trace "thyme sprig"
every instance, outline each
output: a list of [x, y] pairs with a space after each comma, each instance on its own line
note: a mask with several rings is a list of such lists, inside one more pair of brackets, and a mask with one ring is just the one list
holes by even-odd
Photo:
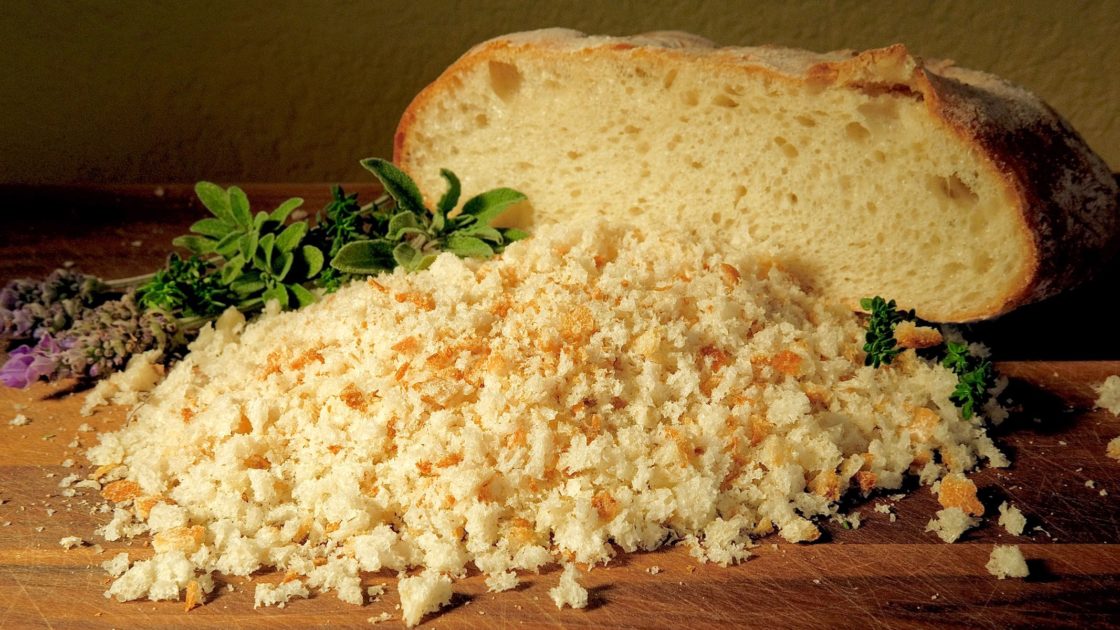
[[[995, 385], [995, 369], [990, 361], [972, 354], [967, 343], [949, 341], [941, 346], [931, 349], [939, 358], [940, 363], [957, 375], [958, 381], [949, 399], [960, 408], [964, 419], [971, 419], [990, 397], [989, 391]], [[901, 321], [916, 321], [915, 312], [898, 310], [895, 300], [886, 300], [880, 296], [860, 299], [860, 305], [869, 315], [866, 326], [865, 343], [865, 364], [877, 368], [885, 364], [890, 364], [901, 351], [894, 337], [894, 329]]]

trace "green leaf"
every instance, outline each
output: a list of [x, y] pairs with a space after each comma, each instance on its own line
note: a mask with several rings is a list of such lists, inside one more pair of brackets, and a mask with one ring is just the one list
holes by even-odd
[[219, 186], [210, 182], [202, 181], [196, 184], [195, 189], [196, 195], [203, 204], [214, 216], [228, 224], [233, 225], [237, 225], [231, 210], [230, 203], [229, 194]]
[[240, 253], [228, 261], [221, 269], [220, 274], [220, 278], [223, 284], [230, 285], [241, 276], [246, 260]]
[[447, 237], [444, 249], [461, 257], [489, 258], [494, 254], [493, 249], [483, 241], [475, 237], [453, 234]]
[[275, 240], [275, 247], [280, 251], [286, 253], [293, 251], [306, 234], [308, 230], [308, 224], [303, 221], [290, 224]]
[[316, 301], [316, 296], [310, 291], [301, 285], [297, 284], [287, 285], [288, 290], [295, 298], [300, 308], [310, 305]]
[[259, 292], [266, 287], [266, 284], [258, 278], [255, 274], [245, 274], [233, 282], [230, 287], [234, 292], [241, 296], [248, 296]]
[[375, 240], [357, 241], [345, 244], [331, 261], [331, 267], [344, 273], [369, 275], [391, 270], [395, 265], [392, 244], [382, 238]]
[[368, 158], [360, 161], [362, 166], [373, 173], [381, 183], [386, 192], [396, 201], [399, 208], [408, 211], [418, 214], [428, 214], [427, 210], [423, 203], [423, 199], [416, 185], [410, 177], [391, 163], [379, 158]]
[[393, 258], [397, 264], [409, 271], [414, 271], [414, 264], [422, 257], [419, 251], [407, 243], [399, 243], [392, 251]]
[[269, 219], [269, 214], [263, 211], [259, 211], [254, 217], [253, 224], [252, 228], [258, 232], [262, 231], [263, 226]]
[[186, 235], [174, 238], [172, 244], [177, 247], [181, 247], [189, 250], [193, 253], [200, 256], [209, 254], [214, 251], [215, 240], [198, 236], [190, 235]]
[[410, 212], [399, 212], [390, 219], [386, 236], [390, 240], [399, 240], [402, 236], [401, 231], [407, 229], [418, 229], [420, 226], [416, 215]]
[[[461, 185], [459, 180], [455, 174], [447, 169], [441, 169], [440, 174], [448, 183], [448, 189], [440, 199], [437, 205], [438, 213], [445, 215], [451, 212], [457, 206], [461, 191]], [[436, 229], [441, 229], [442, 227]]]
[[220, 239], [227, 235], [233, 228], [233, 227], [217, 218], [206, 218], [198, 221], [190, 226], [190, 231], [202, 235], [215, 238]]
[[301, 249], [303, 260], [307, 270], [307, 278], [310, 279], [315, 277], [322, 270], [324, 261], [324, 256], [321, 250], [317, 247], [309, 245], [304, 245]]
[[258, 243], [259, 234], [256, 230], [251, 230], [242, 236], [239, 242], [239, 248], [241, 256], [247, 260], [251, 260], [256, 252]]
[[512, 205], [527, 199], [524, 194], [510, 188], [498, 188], [480, 194], [467, 201], [464, 205], [462, 214], [476, 217], [479, 224], [487, 225]]
[[236, 186], [232, 186], [228, 189], [229, 203], [231, 214], [237, 225], [244, 228], [251, 227], [253, 219], [250, 210], [249, 201], [243, 190]]
[[283, 252], [277, 251], [278, 256], [274, 258], [272, 262], [273, 266], [273, 276], [279, 280], [284, 280], [287, 276], [291, 269], [294, 261], [295, 255], [291, 252]]
[[258, 255], [262, 255], [266, 266], [271, 266], [271, 262], [274, 249], [275, 234], [269, 233], [259, 238], [258, 243]]
[[458, 231], [455, 233], [464, 236], [472, 236], [497, 243], [501, 243], [503, 238], [500, 231], [487, 225], [478, 224]]
[[265, 290], [262, 295], [263, 300], [267, 302], [271, 300], [275, 300], [279, 302], [281, 309], [287, 309], [289, 302], [289, 296], [285, 285], [279, 284]]
[[529, 232], [516, 228], [507, 228], [500, 230], [506, 243], [510, 243], [526, 239], [530, 236]]
[[297, 197], [289, 199], [278, 206], [269, 216], [270, 219], [278, 223], [283, 224], [294, 210], [301, 206], [305, 200]]
[[214, 250], [228, 260], [234, 256], [238, 251], [240, 246], [240, 234], [237, 232], [231, 232], [215, 244]]

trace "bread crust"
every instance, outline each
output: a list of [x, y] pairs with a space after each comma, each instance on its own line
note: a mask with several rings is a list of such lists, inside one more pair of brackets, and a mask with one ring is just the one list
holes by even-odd
[[1020, 256], [1025, 262], [1010, 291], [962, 311], [923, 314], [938, 321], [970, 321], [994, 317], [1085, 282], [1120, 248], [1120, 188], [1106, 164], [1054, 110], [1032, 94], [990, 74], [956, 67], [951, 61], [915, 57], [901, 44], [864, 51], [837, 51], [821, 54], [779, 47], [717, 47], [707, 39], [681, 32], [657, 32], [629, 37], [590, 36], [568, 29], [548, 29], [502, 36], [473, 47], [416, 97], [401, 117], [394, 139], [394, 161], [408, 169], [411, 164], [409, 144], [417, 117], [435, 99], [460, 85], [462, 72], [512, 51], [520, 55], [542, 54], [594, 55], [612, 51], [654, 59], [686, 58], [764, 76], [769, 79], [828, 87], [838, 86], [875, 94], [887, 92], [921, 101], [932, 118], [961, 139], [1002, 182], [1020, 228]]

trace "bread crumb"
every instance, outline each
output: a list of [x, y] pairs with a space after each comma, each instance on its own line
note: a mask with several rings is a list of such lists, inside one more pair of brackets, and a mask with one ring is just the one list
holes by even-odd
[[31, 421], [28, 417], [23, 414], [18, 414], [10, 419], [8, 423], [11, 426], [16, 427], [21, 426], [25, 426], [31, 423]]
[[996, 545], [993, 549], [985, 568], [989, 573], [1001, 580], [1009, 577], [1018, 578], [1026, 578], [1029, 574], [1028, 565], [1018, 545]]
[[487, 576], [485, 582], [489, 592], [500, 592], [510, 590], [514, 588], [519, 584], [519, 580], [517, 574], [511, 570]]
[[450, 577], [429, 569], [416, 576], [401, 579], [398, 584], [398, 589], [403, 620], [408, 627], [412, 627], [418, 624], [425, 615], [436, 611], [450, 602], [452, 589]]
[[68, 550], [85, 545], [85, 541], [81, 538], [76, 536], [70, 536], [60, 539], [59, 543], [64, 549]]
[[979, 524], [979, 519], [970, 516], [959, 507], [950, 507], [937, 511], [935, 518], [928, 522], [925, 531], [935, 533], [943, 542], [952, 543], [959, 539], [963, 533]]
[[372, 585], [366, 588], [366, 594], [368, 598], [368, 602], [371, 603], [378, 601], [382, 595], [386, 592], [386, 587], [383, 585]]
[[1096, 484], [1095, 481], [1090, 479], [1084, 482], [1084, 486], [1089, 489], [1095, 489]]
[[974, 516], [983, 516], [984, 509], [977, 496], [977, 489], [974, 482], [959, 473], [952, 473], [942, 479], [936, 490], [939, 503], [945, 508], [958, 508], [967, 514]]
[[1009, 533], [1016, 536], [1022, 535], [1026, 524], [1026, 518], [1018, 508], [1005, 501], [999, 507], [999, 511], [1000, 515], [998, 521], [999, 525], [1003, 527]]
[[578, 583], [579, 573], [574, 563], [566, 563], [557, 586], [549, 590], [549, 594], [559, 610], [566, 606], [579, 609], [586, 608], [588, 601], [588, 591]]
[[1120, 461], [1120, 436], [1118, 436], [1109, 441], [1106, 447], [1106, 455], [1115, 460]]
[[283, 609], [289, 601], [295, 598], [307, 598], [310, 594], [302, 580], [296, 579], [274, 585], [265, 583], [257, 584], [254, 594], [254, 609], [264, 606], [276, 606]]
[[367, 621], [369, 624], [374, 625], [388, 621], [392, 619], [392, 615], [386, 612], [383, 612], [378, 615], [368, 618]]
[[647, 569], [648, 573], [652, 575], [656, 575], [662, 572], [662, 568], [656, 565], [655, 565], [653, 566], [652, 566]]
[[1105, 409], [1114, 415], [1120, 415], [1120, 375], [1110, 375], [1101, 383], [1093, 387], [1098, 393], [1098, 397], [1094, 404], [1098, 408]]

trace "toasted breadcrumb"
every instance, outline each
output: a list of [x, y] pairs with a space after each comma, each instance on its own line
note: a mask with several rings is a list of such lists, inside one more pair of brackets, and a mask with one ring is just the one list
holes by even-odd
[[1120, 415], [1120, 375], [1110, 375], [1101, 383], [1094, 387], [1098, 394], [1098, 399], [1094, 402], [1097, 408], [1105, 409], [1114, 415]]
[[409, 628], [417, 625], [425, 615], [436, 611], [451, 601], [452, 589], [450, 578], [437, 572], [428, 570], [419, 575], [402, 579], [398, 583], [403, 621]]
[[925, 326], [919, 326], [915, 322], [906, 320], [898, 323], [894, 330], [894, 337], [898, 346], [902, 348], [921, 349], [937, 346], [943, 343], [943, 337], [937, 329]]
[[573, 563], [569, 563], [564, 566], [558, 585], [549, 590], [549, 595], [559, 610], [566, 606], [579, 609], [586, 607], [588, 602], [588, 591], [578, 583], [579, 572]]
[[1106, 453], [1108, 457], [1120, 461], [1120, 436], [1119, 436], [1109, 441], [1106, 448]]
[[1002, 580], [1009, 577], [1016, 578], [1026, 578], [1029, 574], [1029, 569], [1025, 559], [1018, 545], [995, 545], [986, 566], [989, 573]]
[[[853, 313], [809, 294], [775, 264], [668, 234], [604, 222], [593, 226], [552, 226], [510, 247], [497, 259], [483, 262], [442, 254], [425, 273], [388, 272], [371, 282], [354, 282], [298, 311], [282, 312], [272, 305], [251, 325], [234, 309], [201, 330], [189, 353], [135, 408], [123, 430], [103, 434], [88, 454], [96, 469], [88, 483], [113, 503], [100, 509], [113, 518], [98, 531], [109, 541], [151, 533], [158, 560], [172, 568], [178, 589], [215, 571], [238, 576], [280, 566], [294, 579], [261, 591], [262, 601], [280, 603], [289, 593], [334, 591], [343, 602], [363, 604], [361, 572], [427, 570], [421, 582], [410, 581], [409, 617], [418, 620], [470, 565], [488, 576], [488, 588], [507, 587], [520, 571], [537, 571], [553, 562], [607, 563], [616, 553], [655, 549], [670, 540], [687, 540], [698, 559], [730, 565], [749, 557], [752, 537], [776, 533], [788, 542], [810, 542], [822, 536], [813, 519], [835, 516], [839, 498], [852, 488], [896, 491], [915, 470], [924, 484], [1001, 458], [979, 423], [962, 419], [949, 398], [957, 377], [945, 367], [904, 352], [888, 369], [863, 366], [863, 330]], [[151, 592], [158, 572], [135, 566], [119, 576], [113, 593], [124, 598], [172, 595], [170, 582]], [[913, 429], [915, 408], [930, 410], [921, 430]]]
[[254, 596], [254, 608], [273, 606], [284, 608], [289, 601], [295, 598], [309, 598], [310, 593], [302, 581], [297, 579], [274, 585], [262, 583], [256, 585]]
[[999, 507], [1000, 516], [998, 522], [1009, 533], [1017, 536], [1022, 535], [1026, 524], [1026, 518], [1018, 508], [1009, 504], [1008, 502], [1003, 502]]
[[972, 517], [958, 507], [950, 507], [938, 511], [935, 517], [927, 525], [925, 531], [935, 533], [943, 542], [952, 543], [959, 539], [963, 533], [979, 524], [979, 519]]

